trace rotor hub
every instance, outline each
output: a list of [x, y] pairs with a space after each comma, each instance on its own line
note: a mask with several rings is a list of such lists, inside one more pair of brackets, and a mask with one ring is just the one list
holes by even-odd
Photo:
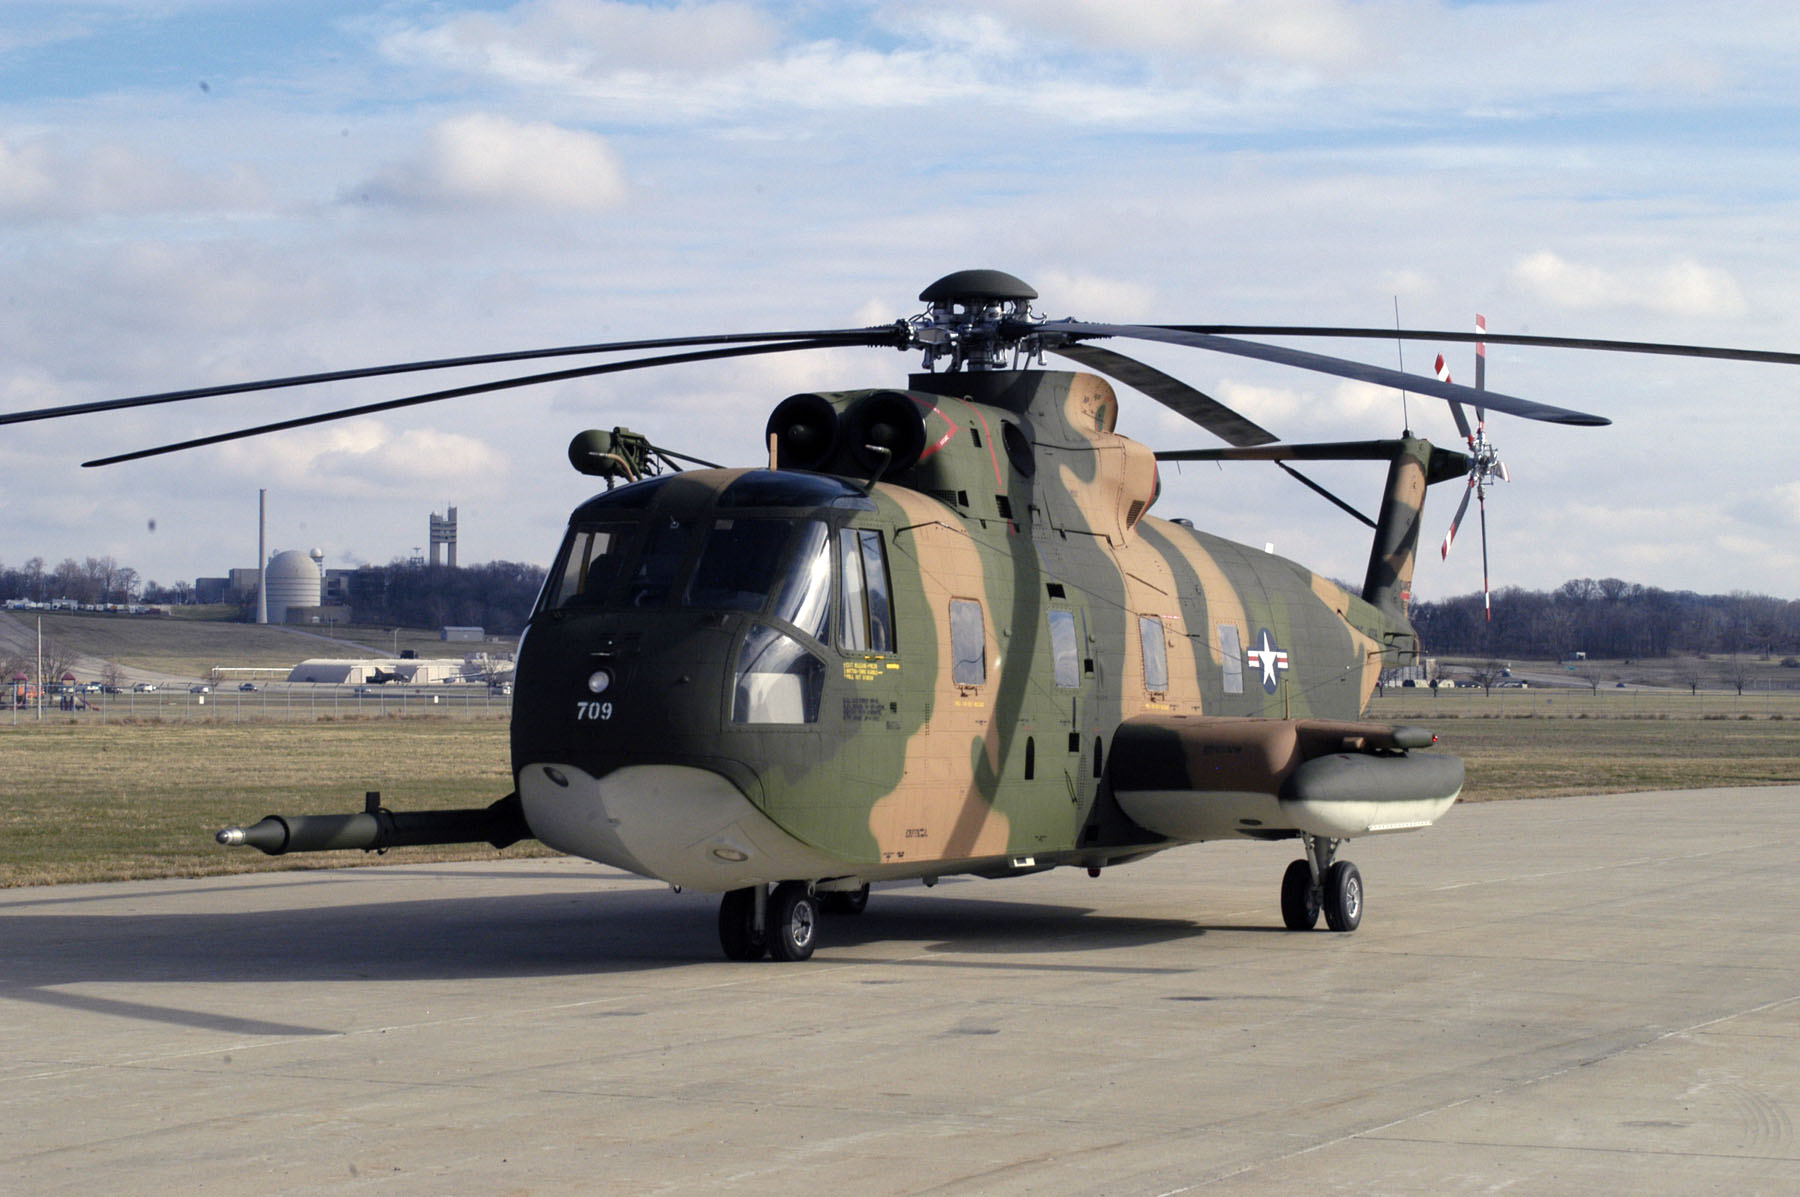
[[910, 346], [924, 351], [924, 370], [975, 371], [1015, 369], [1039, 354], [1035, 326], [1042, 319], [1034, 316], [1029, 303], [1039, 294], [1021, 279], [996, 269], [954, 271], [923, 289], [919, 297], [929, 305], [925, 312], [906, 321]]

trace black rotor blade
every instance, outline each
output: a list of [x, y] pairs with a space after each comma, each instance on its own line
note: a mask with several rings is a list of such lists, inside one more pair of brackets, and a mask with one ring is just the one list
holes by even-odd
[[831, 339], [743, 346], [642, 358], [483, 383], [329, 411], [84, 462], [83, 467], [106, 466], [249, 437], [425, 403], [539, 384], [658, 366], [789, 351], [841, 346], [842, 342]]
[[0, 414], [0, 425], [40, 420], [209, 397], [414, 372], [557, 357], [689, 346], [776, 342], [813, 347], [820, 341], [847, 346], [902, 345], [901, 335], [893, 325], [851, 329], [713, 335], [639, 340], [495, 353], [400, 363], [204, 387]]
[[1137, 389], [1234, 446], [1250, 446], [1276, 442], [1279, 438], [1239, 413], [1184, 382], [1133, 358], [1093, 345], [1069, 342], [1049, 347], [1049, 351], [1068, 358]]
[[1104, 324], [1060, 320], [1031, 327], [1050, 339], [1059, 333], [1077, 336], [1117, 336], [1176, 344], [1256, 359], [1451, 400], [1475, 403], [1522, 418], [1579, 426], [1605, 426], [1612, 422], [1607, 418], [1488, 391], [1482, 392], [1439, 380], [1325, 355], [1165, 326]]
[[1307, 326], [1186, 324], [1154, 326], [1195, 333], [1228, 336], [1292, 336], [1297, 337], [1437, 340], [1464, 343], [1485, 343], [1557, 348], [1564, 348], [1800, 365], [1800, 353], [1698, 345], [1589, 338], [1408, 329]]

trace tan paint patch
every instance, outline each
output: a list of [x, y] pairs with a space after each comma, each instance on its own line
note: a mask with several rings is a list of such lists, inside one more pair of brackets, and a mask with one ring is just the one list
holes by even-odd
[[1317, 574], [1312, 576], [1312, 591], [1345, 621], [1344, 625], [1351, 638], [1354, 648], [1362, 654], [1359, 710], [1365, 710], [1379, 680], [1382, 666], [1382, 650], [1379, 643], [1349, 622], [1348, 615], [1351, 597], [1344, 588]]
[[1187, 628], [1189, 633], [1202, 639], [1215, 667], [1222, 668], [1224, 663], [1217, 631], [1218, 625], [1231, 625], [1237, 628], [1241, 644], [1250, 644], [1251, 632], [1242, 598], [1219, 564], [1189, 532], [1157, 519], [1157, 528], [1173, 545], [1184, 561], [1195, 572], [1205, 603], [1206, 628]]
[[1163, 555], [1139, 537], [1115, 552], [1115, 559], [1123, 576], [1127, 604], [1134, 617], [1157, 616], [1162, 620], [1169, 679], [1169, 690], [1155, 696], [1145, 687], [1141, 634], [1135, 618], [1127, 630], [1123, 698], [1128, 709], [1135, 701], [1147, 710], [1199, 713], [1202, 707], [1196, 656], [1185, 635], [1196, 630], [1185, 627], [1176, 576]]
[[[900, 505], [915, 527], [896, 536], [896, 549], [919, 560], [926, 601], [938, 628], [939, 655], [936, 662], [931, 719], [908, 741], [904, 773], [900, 784], [871, 808], [869, 824], [884, 862], [952, 860], [1006, 855], [1011, 823], [981, 792], [975, 778], [972, 746], [980, 740], [987, 772], [996, 776], [999, 768], [999, 732], [989, 715], [988, 696], [997, 693], [1005, 663], [985, 585], [980, 550], [971, 537], [933, 500], [908, 490], [884, 487], [882, 491]], [[953, 598], [977, 598], [982, 604], [988, 663], [986, 684], [974, 690], [954, 684], [948, 628], [949, 602]], [[931, 663], [919, 662], [908, 668], [930, 667]]]

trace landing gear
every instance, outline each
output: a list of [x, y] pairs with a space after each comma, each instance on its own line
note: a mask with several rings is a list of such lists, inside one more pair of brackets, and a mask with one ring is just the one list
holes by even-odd
[[[820, 908], [808, 882], [788, 881], [776, 886], [772, 893], [761, 884], [727, 892], [720, 901], [718, 925], [721, 945], [727, 958], [737, 961], [756, 961], [766, 954], [780, 961], [804, 961], [812, 955], [816, 942]], [[857, 895], [843, 894], [847, 899]]]
[[1327, 923], [1331, 930], [1338, 932], [1353, 932], [1360, 923], [1363, 905], [1363, 889], [1360, 874], [1355, 865], [1347, 861], [1338, 861], [1331, 866], [1326, 875], [1324, 887], [1324, 906]]
[[858, 890], [842, 891], [828, 891], [819, 895], [820, 910], [827, 915], [860, 915], [866, 907], [869, 899], [870, 887], [866, 882]]
[[1281, 890], [1281, 905], [1284, 923], [1290, 930], [1309, 930], [1315, 927], [1321, 910], [1325, 915], [1328, 927], [1334, 932], [1352, 932], [1360, 925], [1364, 901], [1362, 878], [1355, 865], [1347, 861], [1334, 860], [1340, 841], [1310, 835], [1302, 835], [1307, 858], [1292, 862], [1284, 875]]
[[722, 899], [719, 911], [719, 932], [722, 947], [727, 958], [736, 961], [754, 961], [762, 958], [768, 949], [760, 925], [765, 895], [764, 887], [756, 886], [727, 892]]
[[770, 955], [776, 960], [796, 962], [806, 960], [812, 955], [816, 941], [819, 907], [806, 882], [788, 881], [777, 886], [768, 901], [765, 937]]
[[1314, 883], [1310, 863], [1304, 859], [1291, 862], [1283, 878], [1281, 889], [1281, 907], [1284, 923], [1289, 930], [1300, 931], [1311, 930], [1316, 926], [1322, 907], [1322, 893]]

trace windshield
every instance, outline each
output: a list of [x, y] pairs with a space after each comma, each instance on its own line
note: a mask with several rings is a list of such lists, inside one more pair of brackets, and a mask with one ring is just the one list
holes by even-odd
[[606, 601], [638, 531], [635, 525], [620, 523], [579, 527], [571, 531], [561, 559], [561, 565], [545, 594], [543, 607], [547, 609], [577, 605], [600, 605]]
[[831, 535], [825, 521], [804, 518], [739, 516], [706, 521], [658, 516], [647, 521], [582, 524], [571, 529], [540, 609], [661, 607], [677, 601], [681, 606], [757, 613], [773, 607], [773, 614], [819, 642], [828, 636], [832, 591]]

